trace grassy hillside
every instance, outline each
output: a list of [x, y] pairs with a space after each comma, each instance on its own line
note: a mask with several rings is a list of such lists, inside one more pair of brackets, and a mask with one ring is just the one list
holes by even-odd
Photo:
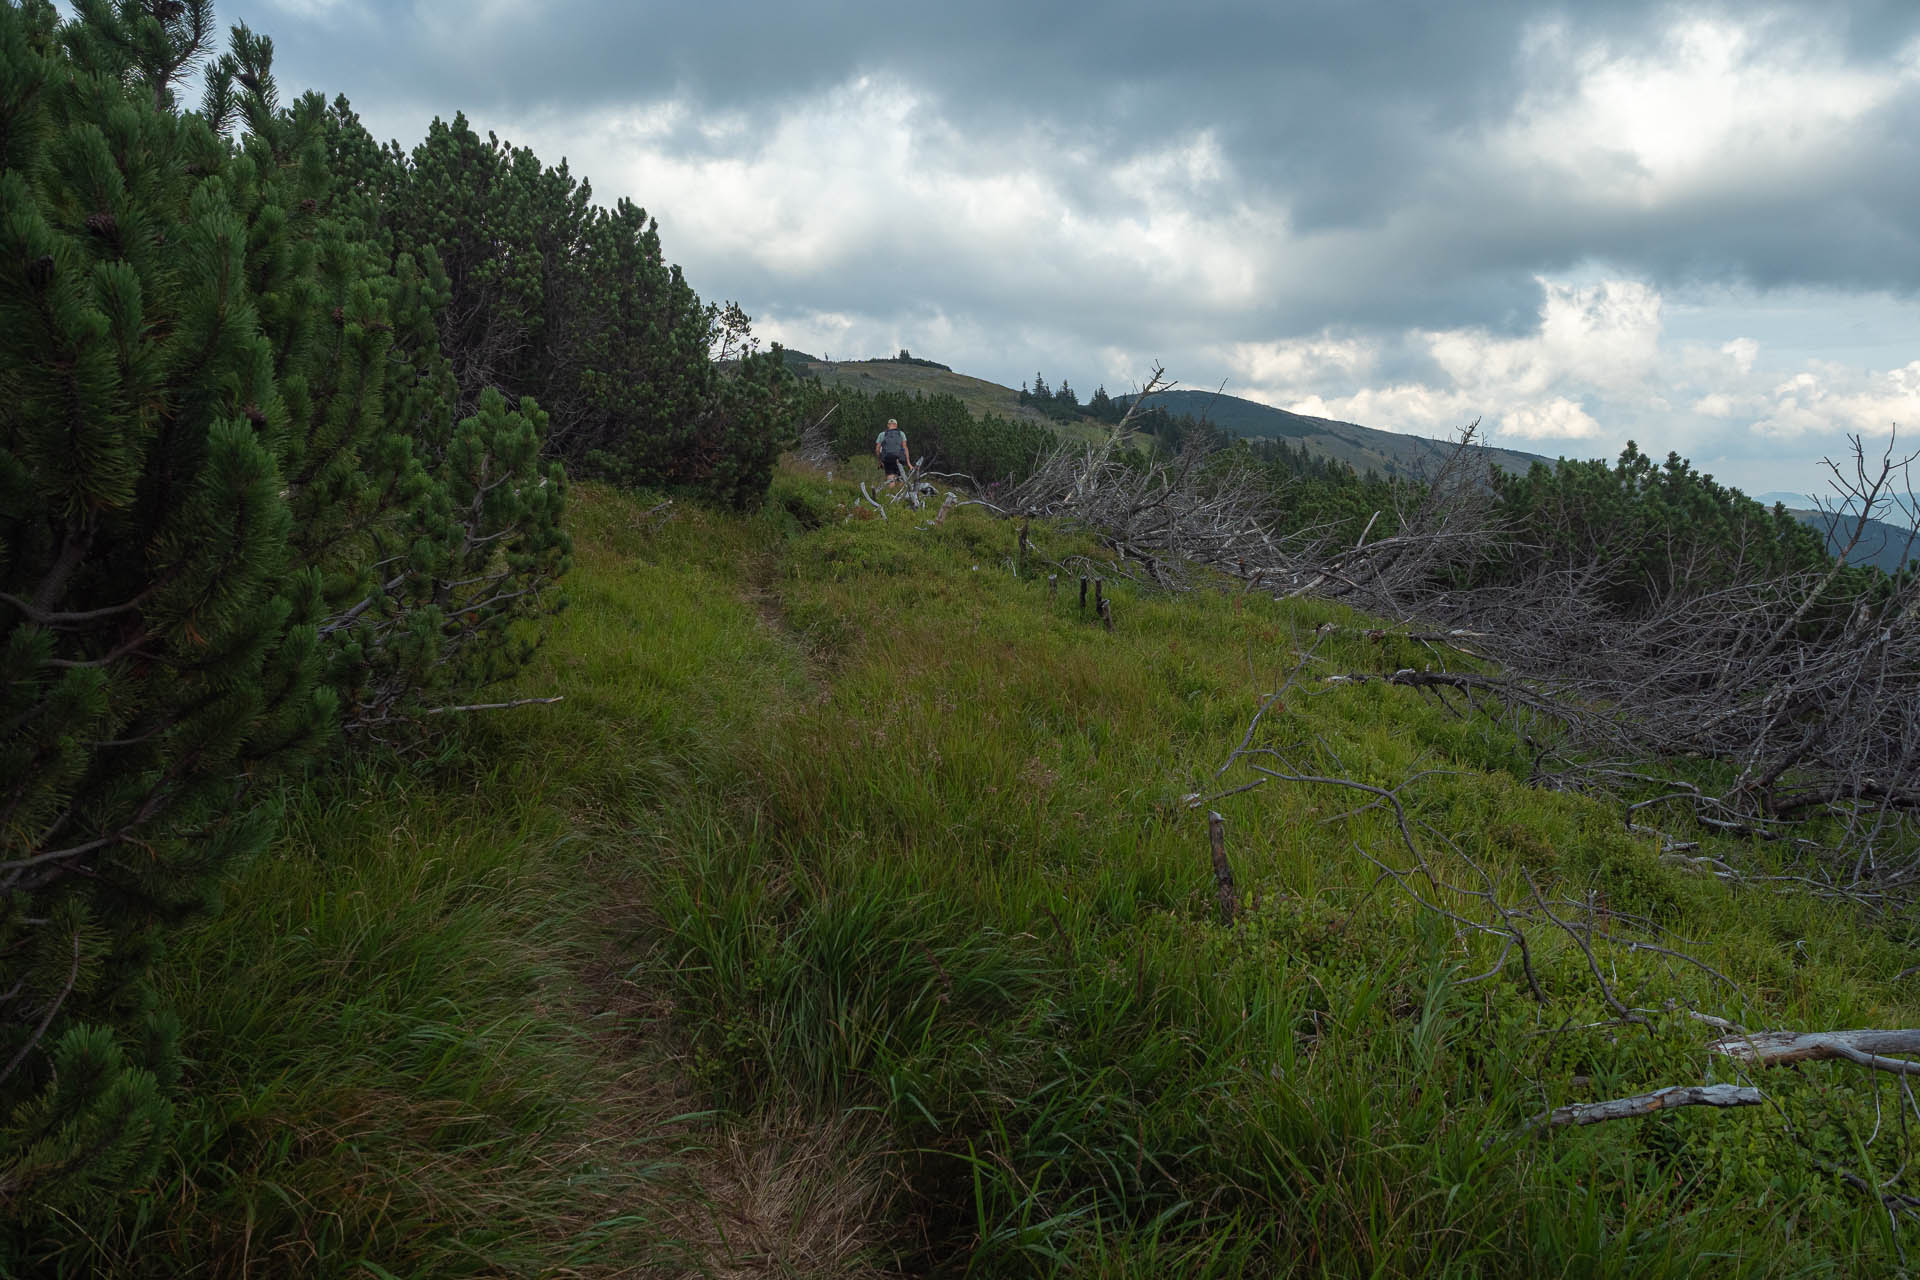
[[813, 361], [795, 366], [801, 373], [818, 377], [826, 386], [842, 386], [869, 392], [892, 390], [929, 395], [948, 394], [959, 398], [975, 416], [994, 415], [1040, 422], [1048, 421], [1038, 410], [1020, 404], [1017, 391], [985, 380], [926, 365], [890, 360], [839, 362]]
[[[1298, 414], [1235, 396], [1197, 391], [1173, 391], [1154, 394], [1149, 403], [1163, 405], [1170, 413], [1203, 418], [1230, 435], [1279, 439], [1307, 447], [1311, 452], [1349, 464], [1362, 473], [1372, 469], [1384, 476], [1417, 476], [1431, 473], [1449, 454], [1452, 442], [1375, 429], [1347, 422]], [[1509, 471], [1524, 472], [1535, 462], [1551, 462], [1540, 456], [1499, 448], [1484, 450], [1495, 464]]]
[[[1203, 417], [1230, 434], [1284, 439], [1305, 446], [1314, 453], [1389, 477], [1427, 474], [1445, 458], [1450, 443], [1326, 419], [1303, 416], [1233, 396], [1194, 391], [1159, 392], [1153, 399], [1173, 413]], [[1020, 404], [1017, 390], [926, 364], [884, 360], [835, 363], [801, 358], [805, 353], [793, 353], [792, 364], [801, 373], [819, 377], [823, 384], [872, 391], [886, 390], [955, 395], [977, 416], [988, 413], [1040, 422], [1050, 421], [1036, 409]], [[1052, 426], [1064, 439], [1102, 439], [1107, 428], [1090, 420]], [[1541, 457], [1497, 448], [1488, 451], [1497, 465], [1522, 472]]]
[[[1905, 1143], [1902, 1101], [1876, 1074], [1825, 1064], [1763, 1077], [1773, 1105], [1547, 1131], [1527, 1128], [1548, 1107], [1725, 1076], [1689, 1006], [1768, 1028], [1910, 1025], [1905, 939], [1847, 906], [1685, 874], [1589, 799], [1530, 787], [1531, 753], [1500, 725], [1457, 717], [1411, 690], [1317, 679], [1408, 660], [1339, 608], [1221, 591], [1166, 598], [1118, 588], [1111, 633], [1045, 587], [1046, 561], [1105, 572], [1087, 541], [1036, 525], [1034, 557], [1017, 564], [1013, 527], [964, 508], [944, 524], [859, 518], [853, 489], [789, 471], [761, 516], [739, 520], [581, 487], [570, 512], [579, 563], [541, 663], [512, 694], [567, 699], [475, 716], [431, 755], [376, 761], [285, 795], [284, 836], [165, 963], [197, 1066], [189, 1147], [116, 1238], [72, 1246], [71, 1274], [482, 1275], [1801, 1275], [1885, 1272], [1898, 1249], [1887, 1215], [1828, 1169], [1889, 1173]], [[1218, 799], [1245, 908], [1235, 928], [1217, 922], [1206, 818], [1181, 798], [1201, 790], [1306, 650], [1305, 680], [1267, 710], [1261, 742], [1283, 758], [1335, 760], [1348, 777], [1404, 790], [1409, 820], [1488, 873], [1498, 894], [1606, 903], [1597, 954], [1640, 1020], [1616, 1017], [1576, 936], [1541, 936], [1526, 978], [1490, 937], [1457, 928], [1381, 875], [1399, 840], [1392, 807], [1322, 785], [1278, 784]], [[1714, 972], [1623, 946], [1635, 939], [1685, 951]]]

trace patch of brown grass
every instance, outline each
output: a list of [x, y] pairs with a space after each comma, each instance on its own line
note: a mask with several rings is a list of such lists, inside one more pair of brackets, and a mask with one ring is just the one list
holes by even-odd
[[687, 1158], [680, 1181], [685, 1198], [666, 1226], [686, 1255], [683, 1275], [739, 1280], [755, 1277], [877, 1277], [892, 1274], [878, 1261], [885, 1253], [886, 1222], [895, 1186], [886, 1171], [886, 1152], [870, 1128], [847, 1118], [819, 1122], [796, 1116], [769, 1116], [737, 1121], [718, 1130], [710, 1147]]

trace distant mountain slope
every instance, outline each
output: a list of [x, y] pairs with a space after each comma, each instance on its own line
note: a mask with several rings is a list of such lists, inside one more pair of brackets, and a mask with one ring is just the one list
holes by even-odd
[[[1920, 512], [1909, 522], [1904, 514], [1908, 500], [1902, 495], [1888, 503], [1884, 510], [1895, 518], [1891, 520], [1873, 519], [1850, 558], [1853, 563], [1872, 564], [1890, 573], [1897, 571], [1905, 560], [1920, 557], [1920, 538], [1913, 538], [1910, 551], [1910, 525], [1920, 525]], [[1750, 495], [1765, 506], [1784, 505], [1796, 519], [1826, 534], [1828, 551], [1836, 555], [1852, 532], [1851, 518], [1844, 513], [1851, 504], [1844, 504], [1839, 513], [1823, 511], [1814, 506], [1816, 495], [1778, 491]]]
[[[1410, 476], [1430, 472], [1445, 455], [1451, 443], [1292, 413], [1238, 397], [1203, 392], [1173, 391], [1152, 398], [1173, 413], [1205, 416], [1228, 434], [1285, 439], [1303, 445], [1315, 453], [1348, 463], [1360, 471], [1375, 470], [1384, 475]], [[817, 376], [824, 385], [861, 390], [956, 395], [975, 416], [991, 413], [1008, 418], [1049, 422], [1037, 409], [1020, 404], [1017, 390], [922, 362], [904, 362], [888, 359], [836, 362], [819, 360], [803, 352], [788, 351], [788, 362], [802, 375]], [[1077, 424], [1051, 423], [1064, 440], [1095, 440], [1105, 435], [1106, 427], [1089, 419]], [[1535, 455], [1495, 448], [1488, 450], [1497, 466], [1522, 473], [1535, 461], [1552, 461]]]
[[[1876, 519], [1870, 521], [1866, 531], [1850, 557], [1850, 563], [1875, 565], [1890, 573], [1898, 570], [1907, 559], [1920, 557], [1920, 537], [1913, 536], [1906, 527]], [[1795, 518], [1826, 534], [1828, 550], [1836, 555], [1852, 533], [1852, 518], [1844, 514], [1835, 514], [1812, 509], [1788, 508]]]
[[[1235, 436], [1283, 439], [1353, 466], [1358, 471], [1374, 470], [1385, 476], [1409, 476], [1428, 473], [1443, 460], [1453, 443], [1360, 426], [1354, 423], [1297, 414], [1236, 396], [1197, 391], [1157, 392], [1149, 401], [1176, 415], [1188, 414], [1209, 421], [1221, 430]], [[1505, 470], [1524, 473], [1535, 461], [1551, 463], [1552, 459], [1502, 448], [1486, 448], [1493, 462]]]

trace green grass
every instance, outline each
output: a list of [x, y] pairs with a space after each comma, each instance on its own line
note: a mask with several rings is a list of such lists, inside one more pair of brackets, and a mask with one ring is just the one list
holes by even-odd
[[[1314, 628], [1341, 611], [1218, 594], [1156, 600], [1121, 591], [1111, 636], [1010, 568], [1012, 529], [966, 512], [938, 532], [898, 520], [829, 527], [784, 550], [781, 589], [787, 615], [825, 640], [833, 687], [762, 746], [766, 809], [750, 839], [665, 869], [669, 901], [739, 904], [677, 927], [659, 960], [714, 1096], [740, 1111], [799, 1096], [823, 1108], [876, 1107], [914, 1149], [909, 1180], [929, 1242], [915, 1263], [1007, 1272], [1241, 1274], [1247, 1267], [1372, 1274], [1796, 1273], [1858, 1266], [1883, 1246], [1875, 1216], [1787, 1151], [1759, 1114], [1679, 1114], [1649, 1125], [1521, 1139], [1523, 1121], [1550, 1105], [1697, 1079], [1708, 1068], [1697, 1026], [1676, 1015], [1648, 1029], [1570, 1030], [1608, 1017], [1578, 950], [1548, 937], [1535, 961], [1553, 1002], [1536, 1005], [1512, 970], [1484, 986], [1457, 986], [1492, 954], [1382, 886], [1352, 845], [1391, 849], [1385, 813], [1333, 822], [1346, 797], [1273, 788], [1227, 802], [1238, 874], [1262, 904], [1236, 932], [1213, 925], [1203, 819], [1176, 802], [1223, 758]], [[1522, 867], [1699, 941], [1688, 948], [1739, 982], [1744, 1001], [1697, 972], [1615, 958], [1621, 988], [1728, 1012], [1757, 1025], [1859, 1025], [1903, 1017], [1883, 979], [1901, 965], [1892, 942], [1823, 906], [1793, 899], [1742, 899], [1662, 865], [1600, 805], [1523, 786], [1528, 760], [1518, 744], [1377, 684], [1295, 699], [1273, 726], [1278, 738], [1318, 739], [1354, 778], [1388, 784], [1422, 767], [1450, 770], [1417, 793], [1420, 816], [1458, 837], [1517, 899]], [[1330, 669], [1376, 669], [1382, 657], [1357, 639], [1322, 646]], [[1811, 1209], [1770, 1233], [1765, 1206], [1781, 1196]], [[1857, 1119], [1859, 1097], [1806, 1103]], [[1087, 552], [1049, 536], [1043, 557]]]
[[[165, 970], [195, 1058], [184, 1144], [166, 1181], [90, 1256], [128, 1274], [859, 1274], [864, 1271], [996, 1275], [1858, 1275], [1897, 1265], [1886, 1218], [1786, 1137], [1789, 1120], [1827, 1162], [1886, 1177], [1908, 1148], [1891, 1085], [1852, 1069], [1823, 1064], [1763, 1079], [1779, 1109], [1697, 1111], [1547, 1134], [1523, 1126], [1546, 1107], [1701, 1080], [1711, 1068], [1690, 1004], [1766, 1027], [1901, 1025], [1915, 1012], [1889, 976], [1912, 962], [1899, 937], [1834, 905], [1684, 876], [1590, 799], [1528, 788], [1529, 754], [1503, 730], [1455, 718], [1407, 689], [1310, 685], [1269, 714], [1266, 742], [1380, 785], [1437, 769], [1407, 793], [1411, 808], [1518, 897], [1526, 870], [1555, 892], [1600, 894], [1626, 937], [1655, 924], [1736, 983], [1603, 946], [1617, 988], [1677, 1009], [1642, 1027], [1611, 1026], [1582, 954], [1564, 937], [1542, 937], [1534, 962], [1549, 1001], [1534, 1001], [1515, 966], [1474, 985], [1495, 949], [1414, 905], [1361, 856], [1394, 857], [1392, 816], [1328, 789], [1269, 786], [1219, 801], [1247, 911], [1237, 929], [1215, 923], [1204, 814], [1187, 807], [1323, 623], [1360, 621], [1329, 605], [1203, 591], [1172, 599], [1117, 587], [1112, 634], [1080, 613], [1071, 580], [1049, 599], [1042, 563], [1013, 568], [1013, 528], [965, 508], [940, 527], [859, 518], [850, 487], [787, 472], [762, 515], [741, 521], [688, 509], [648, 522], [635, 501], [589, 486], [575, 491], [573, 603], [518, 692], [567, 700], [470, 720], [434, 760], [366, 761], [289, 795], [284, 838], [231, 885], [227, 910], [176, 946]], [[1317, 641], [1326, 670], [1375, 670], [1395, 656], [1342, 630]], [[1035, 527], [1039, 558], [1078, 565], [1097, 551], [1085, 538]]]

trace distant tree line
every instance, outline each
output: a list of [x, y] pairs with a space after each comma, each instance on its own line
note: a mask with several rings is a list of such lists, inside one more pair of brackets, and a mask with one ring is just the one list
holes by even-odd
[[1108, 425], [1119, 424], [1127, 410], [1125, 402], [1110, 396], [1102, 384], [1084, 404], [1069, 383], [1063, 378], [1058, 388], [1049, 388], [1043, 374], [1037, 371], [1031, 385], [1023, 383], [1019, 393], [1019, 403], [1036, 409], [1055, 421], [1066, 422], [1087, 418]]
[[[1697, 592], [1736, 573], [1782, 578], [1819, 570], [1833, 563], [1823, 534], [1776, 505], [1770, 508], [1700, 472], [1675, 453], [1659, 464], [1630, 442], [1616, 460], [1569, 460], [1536, 464], [1526, 473], [1490, 471], [1491, 518], [1507, 533], [1473, 569], [1470, 580], [1482, 586], [1546, 565], [1604, 574], [1607, 603], [1628, 610], [1650, 606], [1683, 588]], [[1253, 467], [1265, 480], [1280, 526], [1291, 531], [1325, 525], [1335, 537], [1356, 538], [1371, 524], [1370, 538], [1388, 537], [1399, 531], [1402, 514], [1416, 509], [1427, 493], [1423, 480], [1362, 471], [1284, 440], [1233, 438], [1191, 414], [1174, 415], [1156, 404], [1135, 415], [1131, 427], [1152, 442], [1138, 463], [1190, 453], [1209, 458], [1209, 467]], [[1888, 589], [1887, 575], [1865, 563], [1846, 567], [1834, 584], [1833, 599], [1876, 598]]]
[[[170, 928], [211, 898], [229, 861], [260, 848], [272, 829], [266, 784], [328, 743], [408, 742], [432, 713], [517, 670], [533, 651], [571, 557], [562, 522], [569, 470], [754, 507], [791, 428], [798, 388], [778, 350], [757, 352], [739, 308], [706, 306], [662, 253], [655, 223], [628, 201], [595, 207], [586, 184], [453, 118], [410, 151], [376, 144], [343, 100], [278, 100], [269, 39], [238, 26], [219, 55], [210, 0], [81, 0], [68, 20], [45, 0], [0, 4], [0, 693], [0, 1221], [0, 1272], [11, 1272], [10, 1249], [57, 1222], [82, 1231], [163, 1158], [180, 1070], [177, 1024], [147, 986], [147, 964]], [[183, 77], [207, 71], [202, 110], [182, 109]]]
[[870, 360], [855, 362], [859, 363], [894, 363], [905, 364], [951, 372], [951, 366], [928, 359], [913, 356], [907, 348], [903, 347], [895, 357], [877, 357]]

